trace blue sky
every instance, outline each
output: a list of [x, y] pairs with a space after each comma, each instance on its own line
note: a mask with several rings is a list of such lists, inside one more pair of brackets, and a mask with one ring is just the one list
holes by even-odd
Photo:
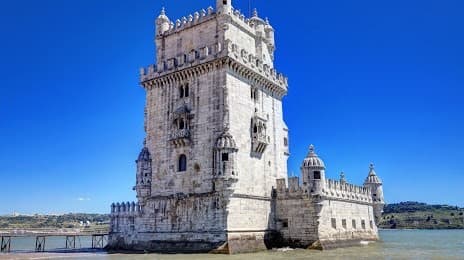
[[[315, 145], [318, 153], [325, 161], [329, 178], [338, 178], [340, 171], [344, 171], [349, 181], [361, 184], [367, 174], [369, 162], [374, 162], [378, 173], [384, 182], [385, 195], [388, 202], [411, 200], [464, 206], [462, 187], [464, 182], [462, 162], [464, 155], [464, 21], [462, 1], [360, 1], [311, 1], [289, 0], [284, 2], [253, 0], [252, 4], [263, 17], [267, 16], [276, 30], [276, 67], [289, 77], [289, 93], [284, 99], [284, 112], [290, 131], [290, 149], [289, 172], [299, 173], [299, 167], [310, 143]], [[16, 211], [24, 213], [107, 212], [111, 202], [134, 200], [135, 159], [142, 146], [144, 91], [138, 84], [138, 68], [154, 63], [153, 21], [164, 5], [170, 18], [175, 19], [214, 4], [213, 0], [192, 1], [182, 0], [145, 0], [129, 1], [91, 0], [69, 1], [55, 0], [31, 1], [1, 1], [0, 6], [0, 183], [0, 215]], [[235, 0], [234, 5], [245, 13], [249, 12], [249, 1]]]

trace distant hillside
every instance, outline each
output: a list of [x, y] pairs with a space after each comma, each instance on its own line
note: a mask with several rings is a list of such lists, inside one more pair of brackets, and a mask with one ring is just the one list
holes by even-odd
[[25, 229], [48, 228], [82, 228], [86, 226], [92, 227], [99, 226], [107, 226], [110, 220], [109, 215], [105, 214], [83, 214], [77, 213], [75, 214], [53, 215], [42, 215], [26, 216], [22, 215], [16, 216], [0, 216], [0, 229]]
[[443, 205], [429, 205], [425, 203], [413, 202], [402, 202], [400, 203], [386, 205], [384, 209], [384, 213], [379, 224], [379, 228], [392, 229], [464, 229], [464, 208], [460, 208], [455, 206]]
[[[379, 228], [392, 229], [464, 229], [464, 208], [446, 205], [429, 205], [424, 203], [414, 202], [402, 202], [400, 203], [385, 205], [384, 213], [379, 224]], [[67, 214], [63, 215], [45, 215], [23, 216], [0, 216], [0, 229], [25, 229], [48, 228], [84, 228], [87, 226], [91, 228], [96, 227], [108, 227], [110, 219], [109, 214]]]

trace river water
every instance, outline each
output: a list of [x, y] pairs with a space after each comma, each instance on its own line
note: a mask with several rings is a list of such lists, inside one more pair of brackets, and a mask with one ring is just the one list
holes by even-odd
[[[229, 255], [196, 254], [190, 255], [179, 254], [175, 255], [145, 254], [123, 254], [109, 255], [103, 252], [65, 253], [60, 252], [56, 253], [27, 253], [23, 250], [30, 250], [34, 248], [35, 242], [35, 238], [13, 238], [12, 243], [13, 254], [0, 254], [0, 259], [45, 259], [52, 258], [59, 259], [63, 258], [70, 259], [143, 259], [176, 260], [186, 259], [190, 260], [203, 259], [257, 260], [310, 259], [431, 259], [459, 259], [464, 260], [464, 230], [380, 230], [381, 241], [358, 247], [345, 248], [323, 251], [296, 249], [281, 249], [249, 254]], [[65, 243], [65, 238], [52, 237], [47, 239], [46, 244], [46, 250], [50, 250], [63, 248]], [[76, 246], [83, 248], [88, 248], [91, 244], [91, 237], [84, 237], [76, 241]]]

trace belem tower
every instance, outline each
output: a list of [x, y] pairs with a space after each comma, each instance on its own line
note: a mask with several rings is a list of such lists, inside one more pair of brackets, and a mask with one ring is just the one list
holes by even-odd
[[301, 165], [301, 179], [287, 176], [287, 161], [289, 154], [288, 129], [283, 119], [282, 100], [288, 89], [287, 78], [276, 71], [273, 64], [275, 47], [274, 30], [267, 19], [263, 21], [255, 10], [250, 19], [232, 7], [231, 0], [217, 0], [215, 9], [209, 7], [177, 20], [170, 20], [163, 9], [156, 20], [156, 63], [140, 71], [141, 83], [146, 92], [144, 146], [137, 159], [136, 186], [137, 202], [112, 204], [109, 248], [115, 250], [134, 250], [160, 252], [198, 252], [233, 253], [248, 252], [283, 246], [322, 249], [359, 244], [361, 240], [378, 240], [376, 221], [381, 215], [384, 205], [382, 182], [377, 176], [372, 165], [363, 186], [348, 184], [342, 174], [340, 180], [326, 179], [324, 163], [311, 145]]

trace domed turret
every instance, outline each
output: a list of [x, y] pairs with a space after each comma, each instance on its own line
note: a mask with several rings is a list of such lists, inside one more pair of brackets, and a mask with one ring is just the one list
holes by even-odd
[[309, 152], [305, 159], [304, 159], [301, 167], [302, 173], [303, 184], [307, 185], [310, 193], [316, 195], [322, 193], [322, 189], [325, 184], [325, 166], [323, 161], [318, 156], [315, 152], [314, 146], [310, 144]]
[[227, 150], [236, 150], [236, 145], [235, 140], [234, 140], [232, 135], [228, 132], [228, 129], [226, 129], [226, 130], [217, 140], [216, 145], [216, 149]]
[[159, 16], [157, 17], [156, 22], [156, 33], [157, 35], [161, 35], [165, 33], [164, 32], [168, 31], [170, 27], [170, 23], [171, 23], [169, 19], [166, 15], [164, 7], [163, 7]]
[[216, 0], [216, 5], [217, 13], [220, 14], [231, 14], [232, 10], [232, 0]]
[[237, 175], [235, 164], [235, 155], [238, 150], [233, 136], [229, 133], [229, 129], [225, 128], [223, 133], [219, 136], [216, 142], [215, 148], [216, 152], [215, 155], [216, 159], [215, 161], [216, 165], [215, 170], [217, 176], [222, 176], [229, 177]]
[[138, 158], [136, 161], [137, 166], [136, 183], [134, 190], [136, 191], [139, 202], [143, 205], [145, 201], [151, 194], [152, 169], [152, 160], [151, 155], [144, 140], [144, 146], [139, 154]]
[[364, 186], [365, 187], [370, 189], [372, 193], [373, 206], [374, 210], [374, 214], [377, 220], [381, 217], [385, 203], [384, 201], [382, 183], [381, 179], [378, 177], [374, 169], [374, 165], [375, 164], [371, 163], [369, 169], [370, 169], [367, 178], [365, 179]]
[[256, 7], [253, 11], [253, 15], [250, 19], [249, 23], [254, 27], [258, 36], [264, 37], [265, 35], [265, 21], [258, 16], [258, 13]]
[[374, 168], [375, 168], [373, 163], [371, 163], [369, 167], [370, 170], [368, 176], [365, 180], [365, 184], [382, 184], [382, 182], [378, 176], [377, 175]]
[[273, 52], [275, 48], [275, 44], [274, 31], [273, 27], [270, 24], [268, 19], [266, 17], [264, 29], [265, 33], [265, 37], [268, 44], [268, 46], [271, 52]]
[[303, 167], [315, 169], [325, 169], [325, 167], [324, 163], [321, 158], [320, 159], [316, 153], [315, 154], [315, 149], [313, 145], [310, 145], [309, 152], [306, 158], [304, 159], [303, 163]]

